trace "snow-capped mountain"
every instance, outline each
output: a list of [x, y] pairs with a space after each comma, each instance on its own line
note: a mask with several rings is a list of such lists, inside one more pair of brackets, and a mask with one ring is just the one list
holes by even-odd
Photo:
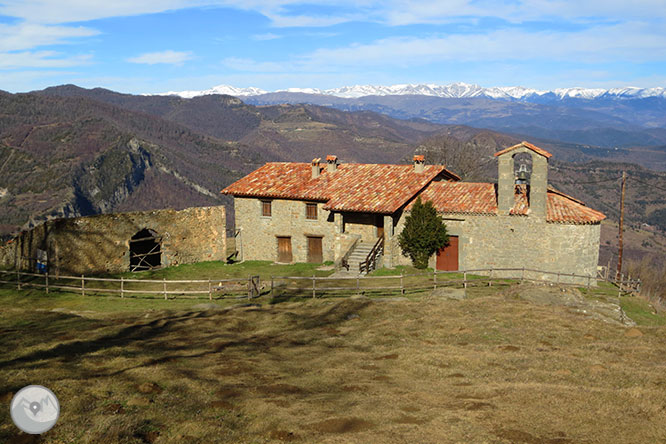
[[[400, 84], [388, 86], [363, 85], [347, 86], [332, 89], [298, 88], [272, 91], [276, 93], [298, 93], [333, 96], [342, 98], [353, 99], [370, 96], [417, 95], [447, 98], [465, 98], [482, 97], [496, 99], [527, 101], [545, 96], [551, 96], [561, 99], [569, 98], [580, 99], [594, 99], [602, 97], [615, 98], [636, 98], [659, 97], [666, 98], [666, 88], [659, 87], [651, 88], [638, 88], [634, 87], [614, 88], [606, 90], [575, 87], [555, 89], [551, 91], [528, 88], [519, 86], [511, 87], [495, 87], [485, 88], [475, 84], [468, 84], [461, 82], [446, 85], [426, 84]], [[156, 95], [174, 95], [187, 98], [213, 94], [224, 94], [241, 97], [256, 96], [266, 94], [270, 92], [257, 88], [238, 88], [226, 85], [220, 85], [204, 91], [186, 91], [161, 93]]]
[[244, 96], [251, 96], [265, 94], [267, 91], [252, 87], [246, 88], [238, 88], [227, 85], [219, 85], [210, 89], [201, 91], [173, 91], [156, 94], [143, 94], [146, 95], [155, 95], [178, 96], [185, 98], [190, 98], [207, 95], [211, 95], [215, 94], [237, 96], [235, 97]]

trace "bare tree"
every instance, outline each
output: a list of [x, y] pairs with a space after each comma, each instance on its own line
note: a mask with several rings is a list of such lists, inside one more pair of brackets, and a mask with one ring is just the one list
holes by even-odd
[[456, 173], [464, 180], [471, 181], [487, 179], [493, 177], [494, 157], [493, 159], [494, 148], [478, 143], [474, 140], [462, 141], [448, 135], [442, 135], [431, 138], [426, 141], [415, 150], [416, 154], [424, 154], [429, 164], [443, 164]]

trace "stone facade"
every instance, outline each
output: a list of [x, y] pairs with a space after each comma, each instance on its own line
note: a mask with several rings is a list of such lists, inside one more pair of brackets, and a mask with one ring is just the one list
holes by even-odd
[[[529, 268], [570, 275], [561, 278], [561, 282], [587, 283], [587, 278], [572, 278], [571, 273], [595, 277], [599, 251], [600, 221], [606, 216], [555, 190], [548, 191], [548, 160], [552, 154], [526, 142], [495, 153], [498, 160], [498, 184], [470, 184], [463, 186], [443, 186], [459, 179], [450, 173], [444, 181], [441, 172], [413, 189], [413, 194], [402, 198], [399, 205], [381, 207], [380, 203], [392, 201], [403, 190], [410, 179], [394, 170], [392, 178], [380, 165], [355, 166], [360, 171], [378, 170], [371, 180], [358, 173], [366, 185], [359, 185], [358, 180], [350, 180], [341, 186], [335, 182], [335, 175], [322, 182], [319, 159], [313, 159], [311, 175], [302, 164], [269, 164], [222, 191], [234, 194], [236, 225], [241, 232], [236, 244], [243, 260], [278, 260], [278, 238], [289, 237], [293, 262], [308, 262], [308, 236], [322, 237], [323, 260], [339, 263], [357, 241], [374, 244], [383, 231], [384, 253], [380, 263], [386, 267], [409, 264], [410, 260], [402, 255], [397, 240], [403, 228], [410, 204], [419, 195], [428, 196], [445, 220], [450, 235], [458, 237], [458, 268], [462, 270], [498, 268]], [[524, 153], [530, 155], [532, 168], [528, 186], [524, 186], [514, 170], [514, 156]], [[271, 200], [271, 217], [262, 216], [262, 198], [241, 196], [258, 196], [288, 189], [288, 198]], [[317, 220], [307, 220], [305, 196], [326, 196], [327, 202], [317, 202]], [[412, 180], [424, 171], [422, 156], [416, 156]], [[335, 174], [337, 159], [329, 155], [327, 173]], [[455, 267], [455, 255], [444, 257], [443, 267]], [[277, 179], [290, 174], [291, 181], [286, 189]], [[430, 266], [436, 269], [436, 255], [432, 256]], [[533, 273], [525, 277], [540, 279], [544, 277]], [[335, 211], [323, 210], [325, 205]], [[339, 206], [344, 201], [348, 206]]]
[[166, 266], [226, 259], [226, 214], [223, 206], [190, 208], [179, 211], [167, 209], [151, 211], [120, 213], [76, 218], [51, 220], [24, 233], [0, 248], [0, 267], [15, 268], [17, 263], [22, 270], [34, 270], [37, 248], [48, 252], [49, 272], [67, 274], [90, 274], [128, 271], [130, 267], [130, 239], [143, 229], [153, 230], [160, 239], [160, 264]]
[[498, 156], [498, 213], [501, 215], [508, 215], [510, 210], [514, 205], [514, 190], [515, 184], [514, 161], [514, 157], [519, 154], [524, 153], [529, 154], [532, 158], [532, 170], [530, 180], [529, 195], [528, 199], [530, 203], [530, 216], [534, 218], [545, 220], [547, 212], [547, 186], [548, 158], [531, 150], [527, 147], [521, 146]]
[[[598, 262], [600, 231], [600, 224], [592, 224], [582, 225], [546, 222], [538, 218], [518, 216], [465, 215], [442, 214], [449, 235], [458, 236], [459, 246], [458, 252], [459, 266], [461, 270], [496, 268], [530, 268], [557, 273], [582, 275], [595, 277]], [[391, 254], [394, 265], [410, 265], [410, 259], [402, 256], [397, 245], [387, 246], [387, 254]], [[561, 282], [586, 284], [587, 280], [583, 278], [574, 278], [563, 276]], [[404, 226], [406, 213], [399, 218], [396, 232], [400, 232]], [[436, 266], [436, 255], [432, 255], [429, 265], [433, 270]], [[546, 277], [532, 273], [528, 277], [538, 279]], [[508, 275], [495, 272], [494, 276]], [[551, 281], [555, 276], [548, 276]]]
[[[292, 250], [293, 262], [307, 262], [307, 236], [313, 236], [322, 237], [322, 252], [324, 261], [335, 261], [336, 226], [333, 214], [323, 209], [323, 203], [317, 203], [317, 220], [306, 219], [306, 202], [302, 201], [283, 199], [264, 199], [235, 197], [234, 201], [236, 229], [241, 230], [237, 239], [237, 247], [241, 260], [264, 260], [277, 261], [278, 237], [290, 237]], [[271, 216], [262, 216], [262, 201], [271, 201]]]

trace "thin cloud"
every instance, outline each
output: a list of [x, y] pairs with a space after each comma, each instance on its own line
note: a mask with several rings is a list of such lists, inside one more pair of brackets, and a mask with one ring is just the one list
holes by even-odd
[[[296, 71], [307, 73], [341, 73], [349, 71], [407, 69], [418, 66], [436, 65], [440, 63], [501, 63], [518, 65], [557, 61], [585, 66], [596, 63], [640, 63], [666, 59], [666, 37], [656, 28], [636, 23], [598, 26], [576, 32], [559, 32], [551, 31], [531, 32], [518, 29], [507, 29], [475, 34], [455, 34], [423, 38], [397, 37], [382, 39], [366, 44], [356, 44], [335, 48], [326, 48], [280, 60], [261, 61], [245, 58], [228, 58], [223, 61], [224, 66], [239, 72], [258, 73], [286, 73]], [[622, 34], [622, 39], [614, 38]]]
[[153, 65], [158, 64], [168, 64], [180, 66], [185, 62], [193, 58], [193, 54], [190, 52], [181, 52], [170, 50], [157, 52], [145, 53], [138, 56], [127, 59], [127, 61], [132, 63]]
[[282, 38], [282, 37], [283, 36], [272, 33], [268, 33], [264, 34], [260, 34], [254, 35], [252, 36], [253, 40], [260, 41], [265, 41], [274, 40]]
[[[657, 20], [666, 18], [666, 3], [662, 0], [584, 0], [573, 2], [566, 0], [520, 0], [511, 2], [500, 0], [450, 0], [438, 2], [419, 0], [367, 0], [363, 1], [341, 0], [318, 1], [288, 0], [146, 0], [139, 2], [132, 0], [116, 0], [112, 2], [73, 0], [1, 0], [0, 15], [19, 18], [30, 22], [52, 24], [78, 22], [113, 17], [132, 16], [199, 7], [224, 7], [257, 12], [268, 17], [276, 27], [324, 27], [340, 23], [358, 20], [393, 25], [430, 24], [447, 23], [454, 19], [474, 17], [493, 17], [515, 22], [530, 20], [629, 20], [634, 19]], [[300, 7], [305, 5], [337, 8], [338, 14], [304, 14]]]
[[511, 60], [518, 61], [559, 60], [585, 63], [592, 62], [631, 61], [636, 62], [666, 59], [666, 37], [656, 29], [639, 24], [624, 24], [609, 26], [599, 26], [576, 32], [531, 32], [514, 29], [500, 30], [488, 33], [468, 34], [454, 34], [446, 36], [425, 38], [404, 37], [383, 39], [367, 44], [356, 44], [341, 48], [321, 49], [300, 57], [295, 61], [305, 66], [329, 66], [333, 64], [341, 66], [393, 66], [421, 65], [441, 61], [492, 61]]
[[34, 52], [28, 51], [22, 52], [0, 53], [0, 69], [40, 68], [60, 68], [78, 66], [89, 64], [93, 56], [87, 55], [81, 55], [69, 57], [62, 57], [62, 54], [54, 51], [38, 51]]
[[100, 34], [96, 30], [84, 27], [52, 26], [47, 26], [38, 24], [24, 23], [14, 25], [0, 24], [0, 51], [17, 51], [29, 49], [37, 47], [57, 44], [68, 43], [73, 39], [94, 36]]

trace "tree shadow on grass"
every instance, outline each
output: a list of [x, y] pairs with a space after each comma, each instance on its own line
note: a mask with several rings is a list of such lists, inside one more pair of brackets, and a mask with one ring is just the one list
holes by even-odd
[[181, 359], [190, 359], [218, 353], [230, 348], [240, 347], [251, 353], [268, 352], [275, 347], [300, 347], [318, 340], [316, 334], [307, 339], [293, 340], [293, 333], [337, 324], [347, 321], [370, 304], [370, 301], [355, 301], [345, 300], [334, 303], [322, 310], [308, 314], [293, 313], [290, 326], [275, 333], [248, 335], [237, 334], [238, 338], [219, 343], [221, 333], [231, 333], [223, 327], [219, 332], [197, 335], [196, 343], [207, 349], [193, 354], [193, 344], [172, 345], [173, 339], [159, 337], [170, 332], [177, 333], [176, 329], [185, 321], [222, 318], [231, 312], [193, 311], [166, 315], [148, 322], [138, 323], [121, 329], [114, 333], [88, 340], [79, 340], [57, 345], [49, 349], [36, 351], [13, 359], [0, 361], [0, 369], [30, 366], [34, 367], [41, 361], [66, 359], [68, 363], [100, 351], [117, 347], [126, 348], [138, 343], [145, 343], [132, 353], [138, 358], [157, 353], [162, 356], [146, 360], [140, 364], [108, 373], [96, 372], [96, 376], [113, 376], [135, 368], [145, 367]]
[[[22, 366], [44, 360], [64, 358], [70, 360], [105, 349], [116, 347], [125, 347], [137, 341], [145, 341], [161, 334], [176, 323], [206, 316], [206, 312], [190, 312], [186, 313], [170, 315], [147, 322], [126, 327], [113, 334], [104, 336], [89, 340], [80, 340], [58, 345], [47, 350], [41, 350], [10, 360], [0, 361], [0, 369], [15, 366]], [[44, 337], [46, 333], [35, 330], [35, 335]]]

